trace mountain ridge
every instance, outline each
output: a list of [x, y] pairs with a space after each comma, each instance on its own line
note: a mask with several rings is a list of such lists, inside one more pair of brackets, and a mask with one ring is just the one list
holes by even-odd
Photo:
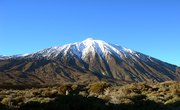
[[[35, 54], [40, 54], [45, 52], [46, 51], [52, 50], [53, 51], [54, 49], [54, 52], [57, 52], [55, 58], [57, 55], [57, 54], [61, 53], [57, 51], [62, 51], [59, 49], [64, 48], [70, 45], [76, 45], [80, 43], [90, 41], [90, 42], [95, 41], [106, 43], [109, 45], [115, 46], [116, 47], [123, 51], [125, 51], [131, 53], [137, 53], [145, 55], [150, 58], [154, 58], [159, 60], [159, 59], [146, 54], [144, 54], [140, 52], [127, 48], [121, 46], [117, 44], [114, 44], [108, 43], [104, 41], [100, 40], [96, 40], [92, 38], [88, 38], [83, 41], [81, 42], [70, 43], [63, 45], [59, 46], [55, 46], [44, 49], [31, 53], [22, 54], [10, 55], [0, 55], [0, 60], [7, 59], [17, 58], [21, 58], [23, 57], [27, 58], [27, 56], [33, 56]], [[170, 65], [178, 66], [178, 65], [170, 63], [169, 62], [160, 60], [161, 61], [165, 63], [172, 64]], [[48, 57], [48, 55], [43, 56], [46, 57]]]

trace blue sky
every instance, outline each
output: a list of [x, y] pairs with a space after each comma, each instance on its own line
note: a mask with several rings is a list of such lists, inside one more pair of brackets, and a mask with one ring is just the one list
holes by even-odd
[[74, 42], [81, 41], [89, 37], [96, 39], [100, 39], [108, 42], [117, 44], [146, 54], [167, 62], [178, 65], [180, 66], [180, 0], [0, 0], [0, 55], [9, 55], [29, 53], [33, 52], [49, 47], [61, 45], [68, 43]]

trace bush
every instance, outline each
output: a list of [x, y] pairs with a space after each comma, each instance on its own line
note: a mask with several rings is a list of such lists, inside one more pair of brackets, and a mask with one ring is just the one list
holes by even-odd
[[10, 101], [11, 99], [7, 97], [5, 98], [3, 98], [1, 102], [1, 103], [5, 105], [9, 105], [10, 103]]
[[35, 97], [30, 99], [26, 102], [29, 103], [34, 102], [43, 103], [47, 103], [51, 101], [51, 99], [49, 98], [37, 97]]
[[71, 90], [72, 92], [72, 89], [70, 85], [62, 85], [64, 86], [60, 86], [58, 89], [58, 92], [63, 95], [67, 95], [67, 91], [69, 93]]
[[102, 94], [106, 88], [110, 87], [110, 85], [108, 83], [104, 82], [95, 82], [97, 83], [90, 84], [88, 88], [89, 88], [89, 92], [91, 93]]
[[49, 91], [48, 90], [44, 90], [42, 93], [43, 98], [44, 97], [48, 97], [53, 98], [57, 96], [58, 95], [58, 91], [57, 90], [53, 90]]
[[18, 106], [16, 105], [20, 106], [24, 101], [24, 97], [20, 96], [19, 96], [17, 97], [16, 97], [11, 100], [11, 104], [14, 106]]
[[70, 110], [74, 109], [79, 110], [180, 110], [180, 82], [174, 82], [152, 83], [137, 83], [129, 84], [122, 86], [116, 85], [112, 86], [105, 82], [97, 82], [87, 85], [89, 86], [71, 85], [64, 85], [59, 87], [37, 88], [22, 90], [0, 90], [0, 97], [1, 101], [0, 106], [0, 110], [18, 110], [16, 109], [25, 110], [55, 110], [59, 109], [64, 110]]

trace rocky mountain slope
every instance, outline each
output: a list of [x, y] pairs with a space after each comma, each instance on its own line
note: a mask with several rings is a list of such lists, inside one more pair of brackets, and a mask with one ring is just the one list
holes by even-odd
[[180, 81], [180, 74], [176, 71], [177, 66], [169, 64], [154, 58], [132, 50], [117, 45], [111, 44], [105, 42], [100, 40], [95, 40], [90, 38], [80, 42], [69, 44], [62, 46], [54, 47], [42, 50], [35, 53], [23, 55], [4, 57], [0, 57], [0, 84], [3, 85], [50, 85], [66, 83], [76, 83], [85, 84], [90, 82], [94, 82], [100, 80], [106, 80], [110, 82], [126, 83], [135, 82], [142, 82], [147, 81], [160, 82], [173, 80]]

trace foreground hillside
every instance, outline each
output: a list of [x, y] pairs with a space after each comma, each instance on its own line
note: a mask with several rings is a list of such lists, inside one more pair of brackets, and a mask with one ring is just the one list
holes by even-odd
[[56, 87], [39, 88], [35, 88], [22, 90], [10, 90], [0, 89], [0, 110], [58, 110], [115, 110], [180, 110], [180, 82], [175, 82], [153, 83], [135, 83], [122, 86], [120, 85], [112, 85], [105, 82], [96, 82], [86, 86], [82, 85], [64, 85]]

